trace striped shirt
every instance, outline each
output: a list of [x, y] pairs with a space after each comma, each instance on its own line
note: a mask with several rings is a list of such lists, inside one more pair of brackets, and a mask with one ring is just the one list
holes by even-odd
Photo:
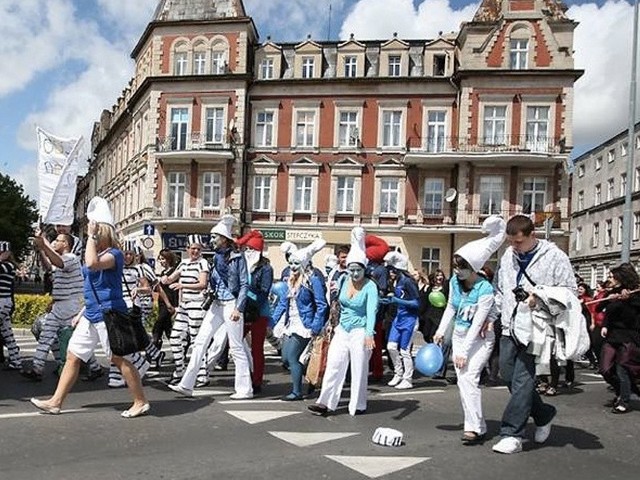
[[193, 289], [188, 287], [188, 285], [194, 285], [199, 283], [199, 277], [202, 272], [208, 273], [210, 269], [208, 261], [204, 258], [200, 258], [194, 261], [187, 259], [182, 260], [178, 267], [178, 271], [180, 271], [180, 282], [183, 286], [182, 291], [182, 302], [200, 301], [204, 299], [202, 290]]
[[16, 270], [14, 265], [10, 262], [0, 262], [0, 298], [13, 298], [14, 286], [15, 274]]
[[134, 303], [132, 300], [133, 291], [137, 288], [139, 280], [142, 275], [138, 265], [125, 265], [123, 268], [123, 286], [122, 290], [123, 294], [123, 298], [128, 308], [132, 307]]
[[52, 281], [53, 283], [52, 297], [54, 301], [77, 300], [83, 298], [83, 279], [80, 260], [78, 256], [71, 253], [66, 253], [61, 256], [63, 263], [63, 268], [52, 267], [53, 275]]

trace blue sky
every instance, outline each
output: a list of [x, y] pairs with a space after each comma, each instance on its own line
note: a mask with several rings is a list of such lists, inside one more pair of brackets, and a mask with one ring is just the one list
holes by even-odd
[[[0, 171], [17, 179], [34, 198], [37, 191], [35, 137], [35, 124], [61, 135], [90, 135], [92, 124], [104, 108], [110, 108], [132, 75], [133, 67], [129, 54], [153, 13], [157, 0], [1, 0], [0, 5], [0, 31], [8, 32], [9, 40], [0, 45], [0, 155]], [[291, 0], [244, 0], [247, 13], [253, 16], [263, 41], [269, 34], [275, 41], [289, 41], [305, 38], [308, 33], [319, 39], [327, 39], [329, 2], [332, 6], [331, 38], [345, 38], [352, 32], [359, 38], [389, 38], [394, 31], [402, 38], [433, 37], [439, 31], [457, 30], [461, 21], [470, 19], [479, 3], [465, 0]], [[569, 17], [581, 22], [575, 35], [576, 67], [587, 69], [587, 74], [576, 84], [575, 144], [577, 154], [626, 128], [630, 63], [632, 6], [622, 1], [599, 2], [569, 1]], [[371, 21], [369, 12], [376, 12], [376, 18], [384, 18], [385, 22]]]

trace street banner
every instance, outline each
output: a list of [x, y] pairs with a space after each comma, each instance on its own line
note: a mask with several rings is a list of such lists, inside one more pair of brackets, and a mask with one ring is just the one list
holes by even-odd
[[80, 150], [83, 138], [63, 138], [52, 135], [37, 127], [38, 147], [38, 170], [40, 214], [41, 222], [46, 224], [71, 225], [74, 219], [74, 203], [76, 192]]

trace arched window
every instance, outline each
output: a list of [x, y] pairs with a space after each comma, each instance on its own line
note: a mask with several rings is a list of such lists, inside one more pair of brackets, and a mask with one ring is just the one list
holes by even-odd
[[199, 40], [194, 43], [193, 50], [193, 64], [192, 71], [194, 75], [203, 75], [207, 73], [208, 55], [208, 46], [203, 40]]
[[189, 47], [187, 41], [179, 41], [174, 45], [173, 52], [173, 74], [177, 76], [188, 75], [188, 53]]
[[523, 70], [529, 68], [529, 58], [530, 40], [531, 36], [529, 30], [526, 26], [520, 25], [513, 28], [510, 34], [510, 45], [509, 68], [515, 70]]
[[211, 48], [212, 54], [211, 53], [212, 65], [212, 74], [224, 74], [228, 72], [228, 53], [229, 47], [226, 39], [220, 38], [218, 37], [213, 39]]

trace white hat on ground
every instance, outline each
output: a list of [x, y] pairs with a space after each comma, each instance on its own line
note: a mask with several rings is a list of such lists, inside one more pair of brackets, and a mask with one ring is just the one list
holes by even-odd
[[394, 429], [383, 427], [378, 427], [375, 431], [372, 437], [373, 443], [384, 446], [401, 446], [403, 442], [403, 436], [402, 432]]

